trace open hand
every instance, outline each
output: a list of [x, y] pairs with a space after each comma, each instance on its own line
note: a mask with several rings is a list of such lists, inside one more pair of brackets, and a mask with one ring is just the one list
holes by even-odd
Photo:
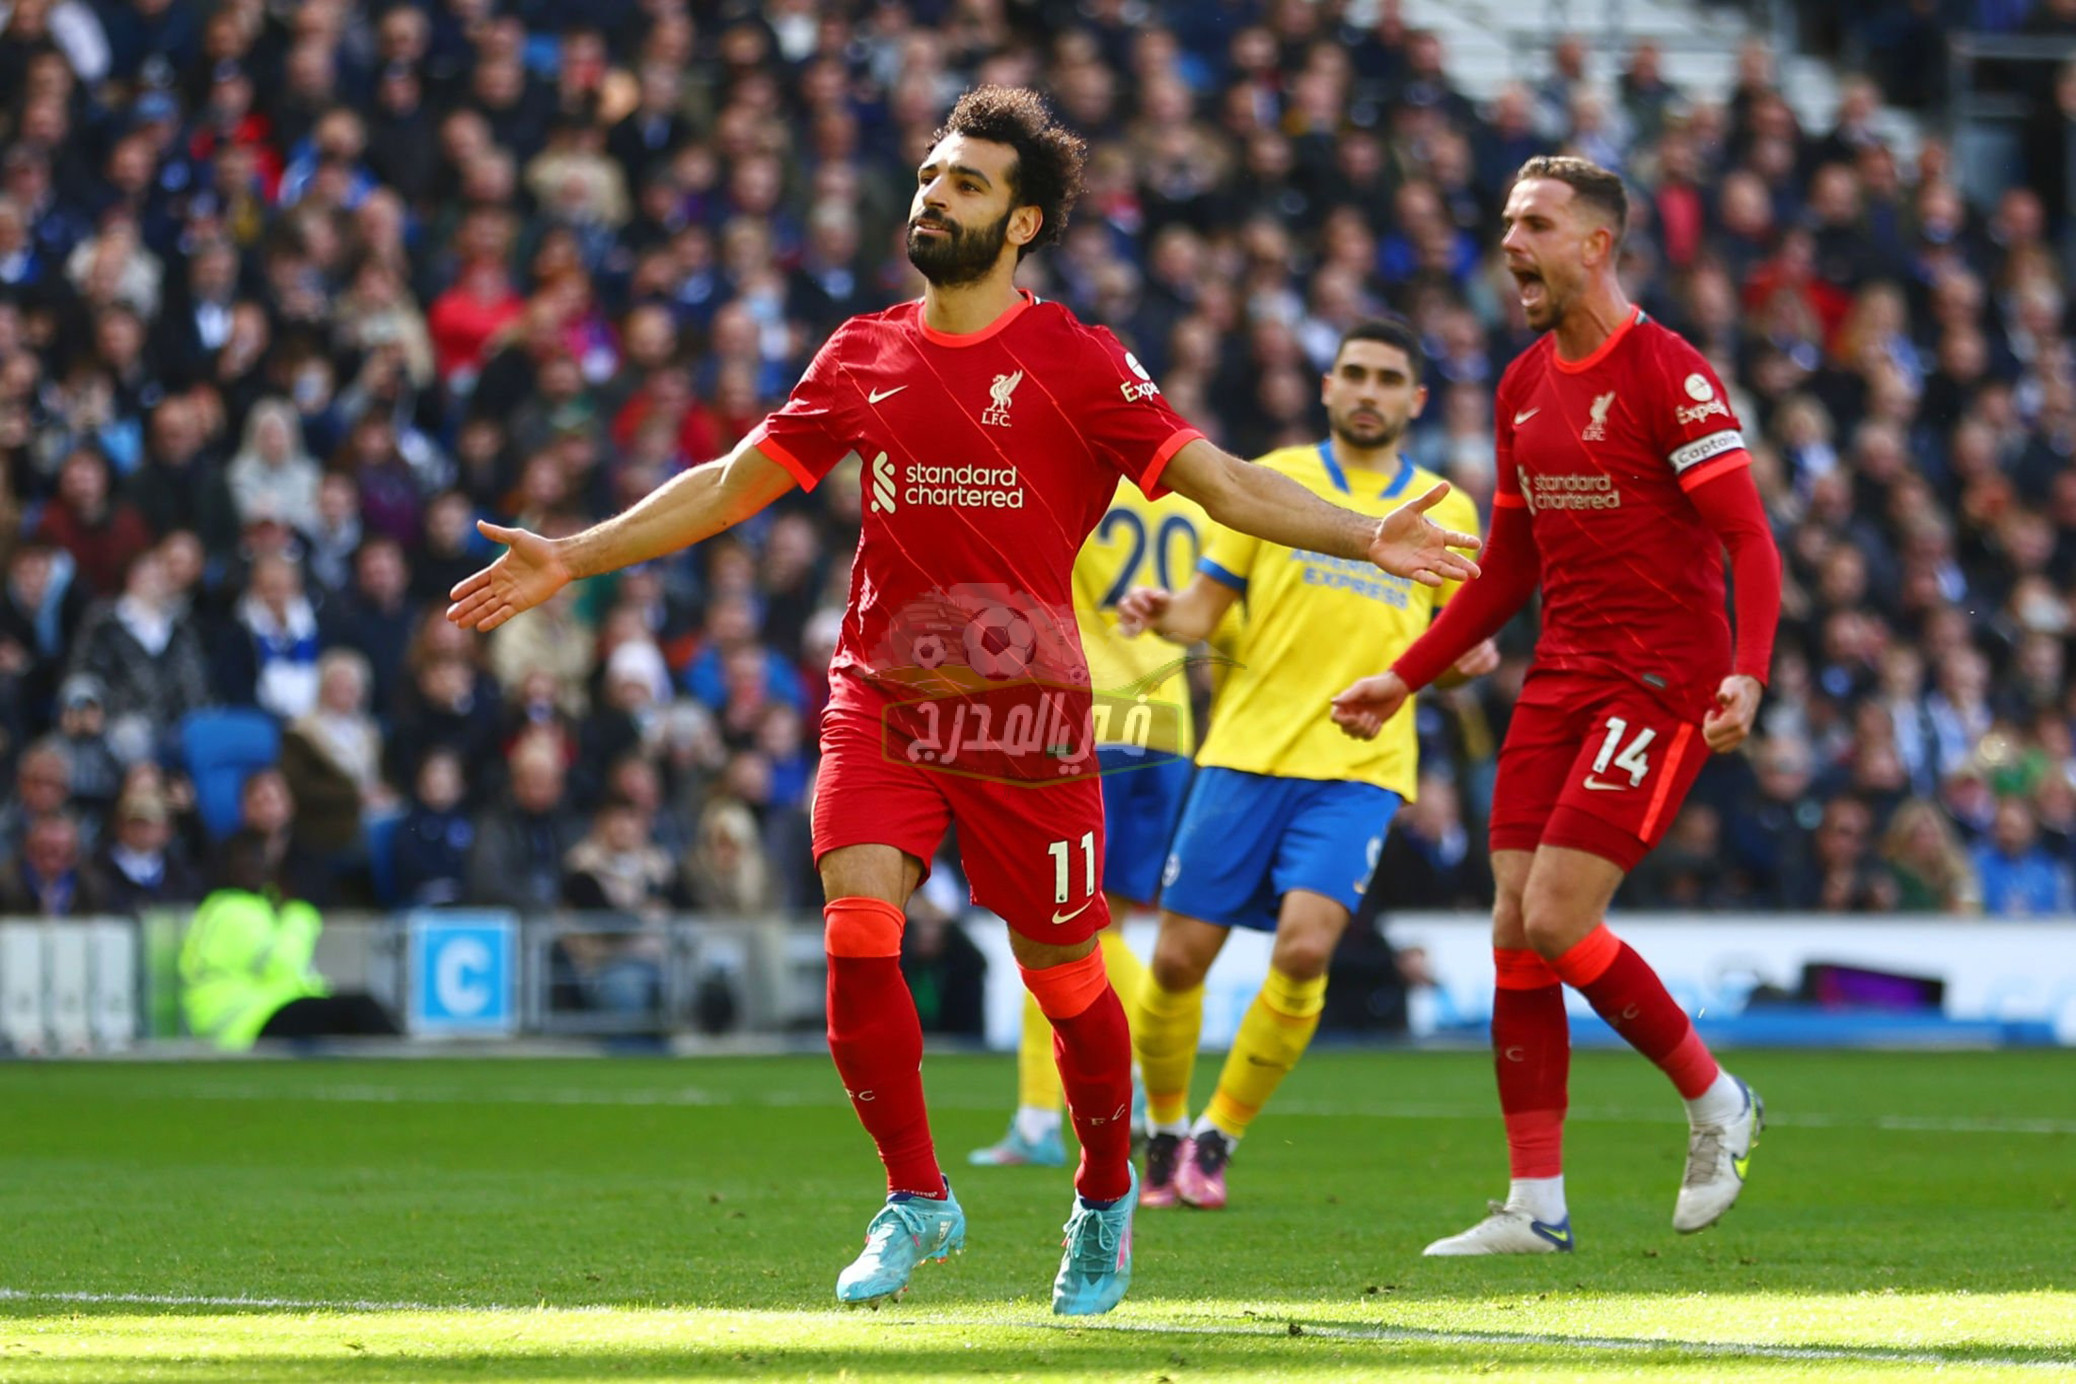
[[1398, 713], [1409, 697], [1410, 691], [1403, 679], [1392, 670], [1358, 680], [1331, 700], [1331, 718], [1346, 735], [1362, 740], [1374, 739], [1385, 723]]
[[1482, 546], [1476, 535], [1446, 530], [1426, 518], [1424, 514], [1447, 495], [1451, 488], [1446, 481], [1438, 484], [1394, 510], [1380, 521], [1368, 549], [1368, 557], [1383, 571], [1433, 587], [1477, 577], [1481, 570], [1472, 557], [1451, 549], [1464, 549], [1473, 554]]
[[1754, 678], [1747, 675], [1733, 674], [1722, 681], [1716, 695], [1716, 706], [1705, 718], [1703, 727], [1704, 739], [1714, 753], [1725, 753], [1740, 746], [1750, 734], [1763, 693], [1762, 685]]
[[555, 542], [523, 529], [507, 528], [480, 521], [476, 527], [486, 537], [508, 548], [495, 562], [453, 586], [447, 620], [463, 628], [488, 633], [520, 613], [544, 603], [572, 579]]

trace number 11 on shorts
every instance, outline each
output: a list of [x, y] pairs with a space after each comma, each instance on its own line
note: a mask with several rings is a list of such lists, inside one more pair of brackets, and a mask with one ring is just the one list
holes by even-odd
[[1625, 718], [1610, 716], [1606, 723], [1606, 735], [1592, 766], [1588, 787], [1600, 786], [1593, 781], [1612, 766], [1629, 774], [1630, 787], [1640, 786], [1650, 767], [1644, 752], [1657, 736], [1654, 729], [1644, 728], [1625, 746], [1616, 750], [1630, 726]]
[[[1070, 839], [1060, 839], [1049, 843], [1048, 850], [1053, 858], [1055, 879], [1055, 904], [1066, 904], [1069, 900], [1069, 858], [1073, 843]], [[1084, 864], [1084, 898], [1093, 895], [1096, 889], [1096, 865], [1094, 853], [1094, 832], [1083, 833], [1080, 843]]]

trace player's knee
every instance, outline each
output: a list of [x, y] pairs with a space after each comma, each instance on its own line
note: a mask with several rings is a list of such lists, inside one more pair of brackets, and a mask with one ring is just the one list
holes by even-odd
[[1524, 902], [1521, 921], [1521, 933], [1528, 947], [1546, 959], [1553, 960], [1567, 950], [1576, 937], [1576, 930], [1561, 908], [1552, 901], [1539, 901], [1532, 897]]
[[1524, 910], [1519, 896], [1502, 894], [1494, 900], [1492, 940], [1496, 949], [1519, 950], [1529, 946], [1525, 927]]
[[1179, 993], [1194, 989], [1203, 983], [1205, 968], [1195, 957], [1179, 946], [1157, 944], [1149, 968], [1155, 982], [1162, 989], [1172, 993]]
[[1330, 963], [1335, 940], [1332, 936], [1307, 934], [1293, 937], [1279, 937], [1272, 956], [1272, 966], [1293, 980], [1308, 981], [1325, 976]]

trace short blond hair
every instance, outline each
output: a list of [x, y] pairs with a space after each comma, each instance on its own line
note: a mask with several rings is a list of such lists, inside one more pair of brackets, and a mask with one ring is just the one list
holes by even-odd
[[1527, 160], [1516, 174], [1516, 181], [1534, 178], [1558, 181], [1572, 188], [1577, 199], [1594, 207], [1608, 216], [1618, 247], [1626, 230], [1629, 203], [1625, 184], [1619, 174], [1584, 158], [1567, 155], [1538, 155]]

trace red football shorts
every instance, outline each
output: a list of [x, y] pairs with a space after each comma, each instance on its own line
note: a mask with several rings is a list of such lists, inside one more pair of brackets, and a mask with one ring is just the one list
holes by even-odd
[[1044, 944], [1071, 945], [1093, 936], [1110, 921], [1102, 891], [1104, 822], [1099, 776], [1092, 771], [1073, 779], [1028, 785], [996, 781], [916, 764], [890, 746], [882, 722], [883, 702], [873, 693], [848, 689], [824, 714], [820, 735], [821, 759], [812, 814], [812, 845], [816, 860], [839, 847], [869, 844], [891, 845], [921, 862], [926, 876], [947, 827], [955, 825], [961, 860], [973, 903], [1002, 917], [1014, 931]]
[[1517, 704], [1499, 756], [1490, 828], [1491, 849], [1532, 851], [1540, 845], [1567, 847], [1600, 856], [1629, 871], [1664, 837], [1709, 754], [1699, 724], [1686, 720], [1637, 684], [1617, 679], [1565, 673], [1531, 675]]

